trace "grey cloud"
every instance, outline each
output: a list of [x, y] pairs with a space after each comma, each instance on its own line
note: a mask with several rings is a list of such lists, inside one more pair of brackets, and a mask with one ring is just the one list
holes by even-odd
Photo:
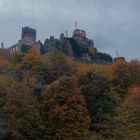
[[65, 32], [66, 28], [68, 31], [70, 37], [74, 28], [74, 23], [76, 19], [78, 22], [78, 27], [82, 29], [87, 31], [88, 37], [94, 39], [96, 46], [99, 51], [103, 51], [109, 53], [115, 57], [116, 48], [119, 52], [119, 54], [129, 59], [136, 58], [140, 58], [139, 54], [140, 50], [139, 44], [140, 44], [139, 34], [140, 30], [139, 28], [140, 24], [140, 17], [139, 19], [140, 11], [140, 0], [69, 0], [71, 1], [65, 0], [0, 0], [0, 41], [4, 41], [7, 47], [16, 42], [20, 37], [21, 31], [21, 27], [27, 25], [36, 28], [37, 30], [38, 39], [42, 40], [43, 43], [45, 39], [51, 35], [58, 37], [61, 32]]

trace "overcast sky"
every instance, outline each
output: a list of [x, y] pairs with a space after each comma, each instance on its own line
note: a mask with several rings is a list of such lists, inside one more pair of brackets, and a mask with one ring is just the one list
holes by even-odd
[[95, 43], [95, 47], [100, 51], [105, 52], [111, 54], [114, 58], [116, 55], [116, 50], [118, 50], [120, 56], [125, 56], [128, 60], [137, 58], [140, 59], [140, 0], [0, 0], [0, 41], [5, 43], [6, 48], [7, 47], [16, 43], [20, 39], [21, 33], [21, 28], [24, 26], [29, 26], [37, 29], [37, 39], [42, 41], [44, 43], [45, 39], [52, 35], [59, 39], [59, 34], [68, 30], [69, 37], [71, 36], [74, 29], [74, 24], [76, 20], [78, 23], [78, 28], [82, 29], [87, 31], [87, 37], [93, 39]]

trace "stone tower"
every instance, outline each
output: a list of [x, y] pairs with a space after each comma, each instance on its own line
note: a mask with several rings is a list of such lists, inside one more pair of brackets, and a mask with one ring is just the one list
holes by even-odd
[[31, 45], [35, 43], [36, 41], [36, 30], [32, 28], [30, 28], [26, 26], [27, 27], [23, 27], [22, 29], [22, 33], [21, 40], [27, 44]]

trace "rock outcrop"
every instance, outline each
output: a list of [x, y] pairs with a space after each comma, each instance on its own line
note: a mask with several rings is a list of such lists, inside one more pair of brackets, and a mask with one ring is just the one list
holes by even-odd
[[65, 53], [68, 57], [73, 58], [80, 61], [98, 63], [103, 63], [103, 64], [107, 63], [111, 63], [112, 61], [112, 57], [109, 55], [104, 53], [98, 52], [94, 45], [94, 41], [86, 37], [86, 32], [82, 30], [78, 29], [75, 29], [71, 38], [65, 37], [64, 33], [61, 34], [59, 39], [55, 39], [55, 38], [51, 36], [50, 39], [46, 39], [44, 45], [44, 47], [42, 47], [42, 54], [46, 54], [55, 49], [59, 50]]

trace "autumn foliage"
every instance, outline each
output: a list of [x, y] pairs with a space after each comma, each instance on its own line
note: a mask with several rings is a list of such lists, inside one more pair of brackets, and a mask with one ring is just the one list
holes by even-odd
[[6, 140], [78, 140], [134, 140], [140, 140], [140, 121], [139, 117], [140, 115], [140, 62], [137, 60], [133, 60], [129, 62], [119, 60], [109, 65], [103, 65], [80, 63], [68, 58], [62, 53], [55, 50], [46, 55], [40, 55], [39, 51], [34, 47], [26, 52], [16, 52], [12, 54], [0, 51], [0, 124], [3, 122], [5, 126], [5, 129], [0, 126], [0, 130], [4, 134]]
[[45, 92], [44, 96], [45, 100], [44, 99], [45, 107], [44, 105], [46, 119], [48, 123], [48, 129], [50, 129], [50, 132], [53, 139], [62, 140], [67, 140], [72, 139], [74, 140], [81, 139], [86, 136], [88, 131], [90, 122], [90, 118], [87, 111], [85, 102], [84, 97], [81, 93], [77, 82], [76, 77], [68, 77], [64, 76], [56, 81], [49, 85]]

